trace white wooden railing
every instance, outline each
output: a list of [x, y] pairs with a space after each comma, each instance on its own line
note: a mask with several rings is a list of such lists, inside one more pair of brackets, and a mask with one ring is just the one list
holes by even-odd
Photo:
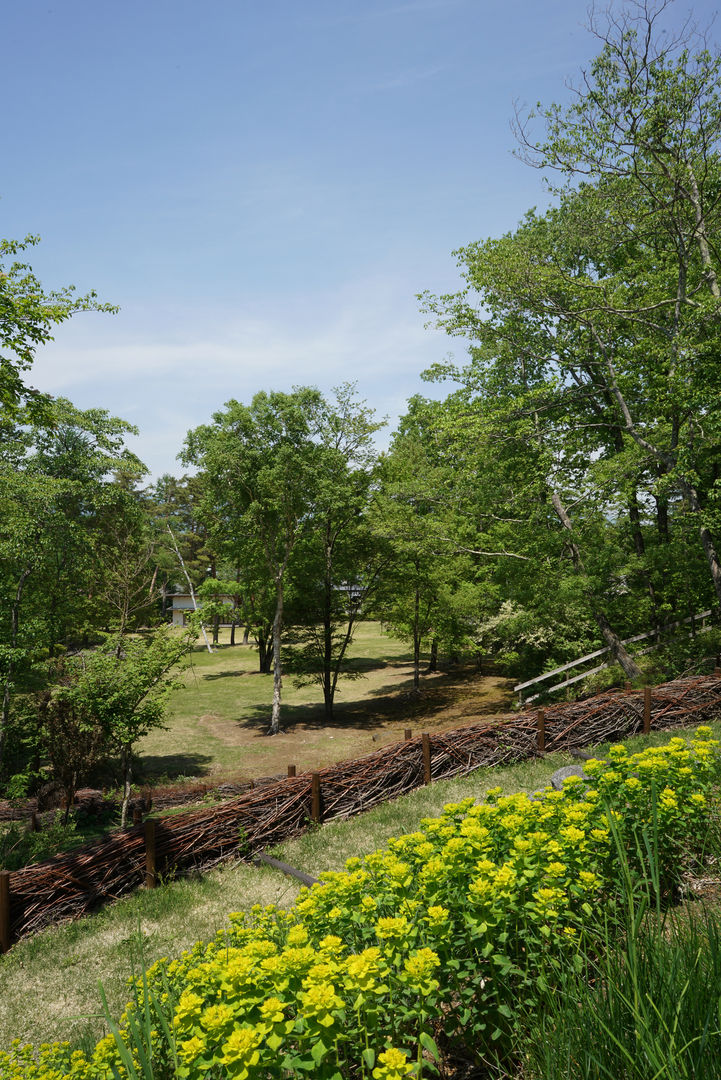
[[[529, 703], [539, 698], [540, 692], [529, 697], [524, 697], [523, 690], [606, 654], [608, 658], [602, 663], [581, 673], [545, 689], [546, 694], [555, 692], [602, 670], [615, 661], [611, 654], [611, 647], [607, 646], [569, 662], [532, 679], [514, 686], [514, 692], [518, 692], [520, 703]], [[698, 633], [710, 628], [705, 626], [705, 620], [711, 616], [712, 610], [705, 611], [645, 633], [633, 636], [623, 640], [621, 644], [626, 645], [645, 640], [690, 623]], [[642, 650], [637, 654], [642, 655], [657, 647], [658, 643]], [[701, 625], [696, 627], [697, 621]]]

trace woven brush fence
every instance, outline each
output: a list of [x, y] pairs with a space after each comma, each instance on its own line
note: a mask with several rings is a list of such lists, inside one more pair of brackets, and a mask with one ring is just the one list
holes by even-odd
[[572, 749], [625, 738], [645, 730], [693, 725], [721, 715], [721, 678], [715, 675], [685, 678], [641, 692], [609, 692], [581, 701], [549, 707], [546, 711], [520, 713], [434, 735], [420, 735], [381, 749], [365, 757], [269, 784], [216, 806], [187, 811], [161, 819], [148, 819], [145, 824], [40, 864], [0, 875], [0, 949], [8, 947], [11, 941], [59, 921], [80, 916], [145, 884], [152, 887], [160, 876], [204, 870], [230, 858], [245, 857], [300, 833], [310, 822], [346, 818], [408, 792], [432, 780], [462, 775], [482, 766], [512, 763], [541, 753]]

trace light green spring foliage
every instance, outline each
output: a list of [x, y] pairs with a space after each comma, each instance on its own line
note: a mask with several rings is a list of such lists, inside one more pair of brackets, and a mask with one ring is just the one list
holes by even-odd
[[302, 1075], [339, 1080], [351, 1074], [381, 1080], [437, 1074], [435, 1040], [441, 1032], [449, 1045], [474, 1050], [476, 1057], [502, 1058], [512, 1045], [519, 1021], [519, 1001], [525, 1011], [571, 969], [581, 970], [584, 945], [592, 943], [600, 922], [613, 916], [620, 878], [618, 849], [638, 853], [638, 870], [643, 872], [643, 850], [653, 846], [658, 888], [666, 895], [678, 885], [685, 855], [699, 854], [707, 837], [720, 771], [720, 743], [703, 727], [690, 743], [680, 737], [632, 755], [623, 745], [612, 746], [609, 763], [588, 762], [592, 790], [573, 777], [560, 793], [548, 788], [535, 800], [524, 794], [501, 797], [499, 788], [489, 791], [483, 805], [468, 799], [446, 806], [441, 817], [422, 820], [420, 830], [390, 840], [387, 848], [348, 862], [344, 872], [323, 874], [323, 883], [303, 892], [292, 910], [255, 907], [250, 916], [230, 915], [231, 927], [209, 944], [198, 943], [176, 961], [159, 960], [135, 984], [133, 1002], [89, 1057], [65, 1044], [13, 1048], [0, 1056], [0, 1076], [9, 1080], [110, 1080], [113, 1076], [270, 1079]]

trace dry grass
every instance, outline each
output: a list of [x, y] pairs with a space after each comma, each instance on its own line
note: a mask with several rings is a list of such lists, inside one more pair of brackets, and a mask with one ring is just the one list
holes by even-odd
[[137, 963], [141, 945], [148, 963], [162, 956], [174, 957], [198, 940], [207, 939], [226, 923], [229, 911], [248, 909], [253, 903], [290, 905], [299, 891], [292, 880], [271, 870], [234, 863], [199, 878], [172, 882], [152, 892], [140, 892], [88, 918], [49, 930], [15, 946], [8, 954], [0, 958], [0, 1046], [7, 1046], [13, 1037], [36, 1043], [58, 1039], [95, 1041], [105, 1030], [100, 1011], [99, 981], [103, 982], [111, 1012], [118, 1016], [128, 998], [126, 982], [131, 972], [132, 955]]

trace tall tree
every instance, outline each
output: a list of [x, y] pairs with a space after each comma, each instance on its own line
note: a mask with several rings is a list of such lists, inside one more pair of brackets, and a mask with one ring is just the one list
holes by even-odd
[[[573, 318], [594, 333], [597, 367], [625, 435], [678, 487], [696, 518], [701, 541], [719, 606], [721, 602], [721, 560], [697, 482], [699, 440], [719, 439], [719, 417], [712, 405], [718, 398], [719, 382], [715, 360], [721, 316], [720, 258], [717, 240], [721, 223], [721, 57], [708, 49], [704, 38], [687, 25], [680, 33], [667, 33], [663, 24], [671, 0], [654, 3], [645, 0], [590, 24], [603, 49], [583, 77], [571, 107], [555, 105], [540, 111], [546, 127], [545, 135], [534, 139], [530, 122], [519, 124], [525, 158], [540, 168], [559, 171], [569, 184], [590, 181], [598, 208], [591, 216], [591, 228], [596, 229], [600, 212], [607, 253], [615, 250], [626, 267], [624, 288], [614, 290], [614, 278], [587, 282], [585, 302], [574, 306]], [[624, 364], [629, 358], [649, 371], [645, 389], [666, 380], [669, 400], [663, 413], [668, 430], [649, 432], [638, 402], [624, 384]], [[618, 350], [619, 334], [604, 333], [604, 316], [626, 326], [642, 348]], [[646, 254], [644, 270], [631, 279], [628, 266], [639, 251]]]
[[410, 641], [413, 654], [413, 685], [416, 692], [420, 686], [422, 644], [425, 640], [437, 638], [443, 617], [442, 599], [453, 578], [453, 552], [448, 542], [450, 510], [445, 475], [430, 451], [420, 419], [420, 400], [415, 399], [398, 432], [394, 434], [390, 450], [381, 460], [378, 490], [373, 499], [372, 520], [374, 531], [390, 549], [391, 557], [375, 608], [397, 635]]
[[301, 546], [293, 574], [298, 613], [296, 617], [296, 647], [289, 659], [300, 683], [315, 683], [322, 688], [326, 722], [331, 722], [339, 678], [356, 675], [345, 663], [357, 622], [374, 598], [390, 557], [390, 549], [372, 529], [368, 513], [377, 457], [372, 437], [383, 424], [374, 420], [374, 411], [357, 398], [355, 384], [347, 383], [334, 390], [334, 400], [324, 401], [318, 415], [315, 436], [318, 443], [313, 522]]
[[117, 496], [111, 470], [136, 460], [124, 450], [123, 439], [130, 426], [100, 410], [79, 411], [63, 399], [53, 402], [54, 424], [6, 425], [6, 437], [0, 448], [0, 497], [3, 507], [3, 525], [0, 535], [0, 675], [2, 686], [2, 706], [0, 714], [0, 769], [5, 747], [13, 693], [29, 674], [34, 663], [63, 649], [72, 639], [79, 640], [105, 616], [98, 609], [97, 592], [114, 561], [114, 553], [106, 551], [106, 561], [97, 559], [97, 548], [102, 545], [102, 509]]
[[[661, 36], [659, 21], [668, 5], [641, 3], [599, 29], [603, 49], [586, 74], [572, 107], [545, 109], [546, 137], [533, 141], [528, 125], [520, 129], [526, 154], [537, 166], [562, 172], [556, 205], [544, 214], [529, 213], [513, 234], [466, 247], [458, 253], [466, 287], [457, 295], [425, 298], [426, 307], [450, 333], [468, 337], [472, 363], [463, 371], [439, 364], [429, 375], [459, 379], [470, 415], [475, 413], [498, 446], [514, 444], [542, 482], [541, 506], [555, 513], [571, 563], [603, 640], [612, 647], [630, 675], [637, 669], [620, 645], [618, 626], [626, 622], [628, 605], [617, 601], [633, 578], [644, 587], [640, 607], [657, 627], [686, 600], [672, 589], [678, 552], [669, 539], [688, 532], [688, 522], [694, 519], [717, 603], [721, 603], [721, 565], [713, 529], [718, 527], [718, 477], [710, 465], [721, 449], [720, 375], [716, 361], [721, 327], [714, 237], [720, 223], [721, 61], [701, 46], [693, 55], [691, 36]], [[644, 525], [654, 504], [658, 528], [651, 534]], [[615, 576], [623, 588], [609, 588]]]
[[201, 468], [206, 482], [205, 513], [213, 534], [225, 538], [240, 555], [246, 535], [250, 534], [257, 543], [275, 591], [275, 612], [273, 622], [273, 665], [274, 685], [269, 734], [277, 734], [280, 729], [282, 678], [281, 646], [283, 629], [285, 588], [290, 561], [301, 538], [310, 530], [315, 505], [319, 448], [314, 436], [323, 402], [320, 394], [315, 388], [297, 388], [290, 394], [276, 392], [256, 394], [249, 407], [231, 399], [223, 410], [214, 414], [212, 424], [199, 427], [188, 434], [182, 459]]

